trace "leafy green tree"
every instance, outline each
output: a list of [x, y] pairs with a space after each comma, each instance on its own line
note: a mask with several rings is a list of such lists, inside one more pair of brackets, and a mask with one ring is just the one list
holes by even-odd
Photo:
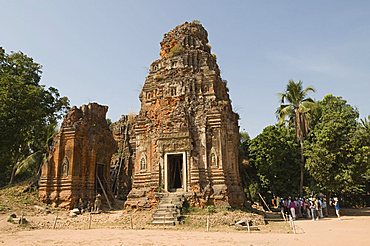
[[308, 87], [303, 90], [302, 81], [296, 82], [292, 80], [289, 80], [285, 92], [279, 93], [280, 101], [280, 105], [276, 112], [278, 118], [281, 123], [288, 119], [288, 124], [294, 127], [297, 141], [300, 143], [300, 151], [301, 155], [300, 168], [300, 173], [299, 194], [303, 195], [304, 171], [304, 141], [308, 133], [310, 124], [310, 114], [315, 107], [315, 102], [311, 98], [307, 96], [309, 92], [316, 92], [312, 87]]
[[352, 189], [352, 193], [359, 194], [366, 194], [366, 191], [370, 191], [370, 115], [367, 119], [363, 119], [360, 123], [357, 124], [357, 127], [354, 135], [351, 139], [351, 154], [352, 162], [354, 166], [356, 174], [352, 177], [354, 185], [353, 187], [349, 187]]
[[306, 167], [313, 178], [322, 189], [327, 192], [342, 193], [348, 192], [353, 193], [363, 192], [365, 187], [365, 181], [369, 178], [370, 140], [370, 132], [364, 127], [357, 122], [359, 115], [356, 109], [350, 105], [342, 98], [327, 94], [321, 102], [319, 102], [321, 115], [315, 126], [309, 135], [305, 150], [306, 162]]
[[[365, 194], [367, 190], [367, 195], [369, 194], [370, 188], [370, 116], [366, 117], [368, 118], [362, 119], [361, 118], [361, 123], [360, 123], [356, 132], [357, 138], [356, 137], [354, 138], [359, 140], [359, 144], [356, 145], [361, 147], [360, 148], [355, 158], [357, 162], [361, 163], [361, 167], [363, 165], [365, 170], [361, 175], [361, 176], [365, 183], [364, 188], [365, 188], [364, 192]], [[367, 205], [368, 207], [370, 203], [369, 199], [369, 196], [367, 196]]]
[[299, 177], [296, 175], [299, 171], [299, 164], [300, 160], [299, 155], [299, 146], [295, 139], [295, 132], [293, 128], [289, 128], [279, 125], [275, 125], [266, 127], [261, 134], [250, 141], [249, 150], [249, 163], [251, 167], [255, 168], [260, 185], [260, 187], [265, 194], [270, 191], [281, 196], [296, 194], [297, 190], [296, 189], [299, 183]]
[[12, 184], [18, 166], [22, 161], [29, 156], [44, 148], [46, 142], [51, 128], [55, 128], [58, 119], [60, 119], [67, 108], [69, 104], [67, 97], [61, 97], [57, 89], [51, 87], [47, 88], [39, 84], [41, 77], [41, 66], [33, 61], [33, 59], [20, 52], [6, 54], [4, 49], [0, 47], [0, 142], [0, 186], [5, 184], [3, 180], [7, 178]]
[[242, 185], [247, 198], [251, 201], [253, 201], [259, 199], [258, 196], [258, 182], [257, 184], [258, 178], [254, 166], [249, 165], [249, 147], [251, 140], [249, 135], [246, 131], [242, 131], [241, 133], [240, 131], [240, 150], [239, 167]]

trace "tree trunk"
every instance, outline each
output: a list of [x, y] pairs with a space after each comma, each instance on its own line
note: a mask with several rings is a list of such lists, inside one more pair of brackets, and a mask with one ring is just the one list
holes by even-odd
[[301, 196], [303, 196], [303, 190], [304, 174], [304, 148], [303, 139], [301, 139], [300, 142], [301, 149], [301, 153], [300, 170], [300, 177], [299, 194]]
[[16, 171], [18, 167], [19, 163], [18, 161], [13, 167], [12, 170], [9, 183], [8, 184], [8, 185], [12, 185], [14, 181]]

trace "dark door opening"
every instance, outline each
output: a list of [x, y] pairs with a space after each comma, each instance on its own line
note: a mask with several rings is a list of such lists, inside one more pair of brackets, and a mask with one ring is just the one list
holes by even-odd
[[181, 154], [170, 154], [168, 155], [167, 156], [168, 176], [168, 190], [171, 191], [175, 191], [176, 189], [183, 188], [183, 178], [182, 174], [183, 162], [183, 155]]
[[97, 164], [96, 167], [96, 179], [95, 183], [96, 191], [97, 194], [102, 194], [102, 190], [98, 180], [98, 177], [102, 183], [104, 180], [104, 165], [102, 164]]

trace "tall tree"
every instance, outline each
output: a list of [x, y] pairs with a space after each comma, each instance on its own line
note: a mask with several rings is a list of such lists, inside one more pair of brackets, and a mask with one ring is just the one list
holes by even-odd
[[358, 124], [354, 135], [351, 139], [351, 142], [352, 162], [354, 165], [355, 170], [355, 174], [353, 178], [354, 187], [357, 187], [357, 194], [366, 194], [366, 192], [370, 191], [370, 115], [366, 118], [361, 120]]
[[[366, 190], [369, 195], [370, 188], [370, 114], [367, 118], [363, 119], [361, 119], [360, 123], [356, 132], [359, 137], [354, 139], [358, 139], [360, 144], [358, 145], [360, 148], [355, 158], [357, 162], [362, 163], [359, 165], [364, 166], [365, 170], [361, 173], [360, 177], [362, 177], [364, 181], [365, 185], [364, 184], [365, 192]], [[370, 199], [368, 195], [367, 198], [367, 206], [369, 206], [370, 204]]]
[[305, 153], [307, 170], [323, 191], [339, 193], [356, 193], [363, 192], [365, 188], [365, 183], [369, 178], [370, 170], [369, 166], [370, 154], [370, 133], [365, 127], [360, 125], [357, 120], [359, 115], [356, 109], [347, 103], [343, 98], [331, 95], [327, 95], [319, 104], [321, 108], [321, 115], [318, 122], [309, 134]]
[[0, 186], [4, 184], [4, 179], [7, 178], [12, 182], [17, 168], [23, 159], [43, 148], [47, 139], [51, 128], [56, 126], [57, 120], [61, 118], [69, 103], [67, 97], [61, 97], [57, 89], [51, 87], [47, 88], [43, 85], [39, 84], [41, 77], [41, 65], [34, 62], [33, 59], [20, 52], [6, 54], [4, 49], [0, 47], [0, 153]]
[[299, 194], [302, 195], [303, 194], [304, 172], [304, 166], [305, 162], [304, 155], [304, 141], [308, 133], [310, 124], [310, 115], [311, 111], [315, 108], [315, 103], [313, 99], [307, 96], [309, 92], [315, 92], [314, 88], [309, 86], [303, 90], [302, 81], [295, 82], [295, 81], [289, 79], [285, 92], [279, 94], [280, 101], [280, 105], [276, 112], [278, 118], [281, 123], [288, 119], [288, 124], [293, 126], [295, 130], [295, 134], [296, 138], [300, 145], [301, 160], [300, 163], [300, 175]]
[[299, 163], [300, 159], [299, 154], [299, 146], [295, 139], [295, 133], [293, 128], [289, 128], [278, 125], [266, 127], [261, 134], [250, 141], [249, 150], [249, 164], [251, 169], [256, 171], [261, 189], [264, 193], [271, 191], [273, 193], [284, 197], [297, 193], [297, 187], [299, 183], [299, 177], [295, 174], [299, 172]]

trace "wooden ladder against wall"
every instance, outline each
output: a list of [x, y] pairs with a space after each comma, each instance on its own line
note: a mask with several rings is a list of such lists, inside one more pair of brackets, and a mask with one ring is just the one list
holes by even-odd
[[[102, 183], [98, 175], [96, 177], [101, 188], [103, 192], [105, 198], [106, 198], [109, 208], [112, 209], [112, 207], [110, 203], [109, 199]], [[105, 183], [108, 183], [105, 181], [104, 179]]]

